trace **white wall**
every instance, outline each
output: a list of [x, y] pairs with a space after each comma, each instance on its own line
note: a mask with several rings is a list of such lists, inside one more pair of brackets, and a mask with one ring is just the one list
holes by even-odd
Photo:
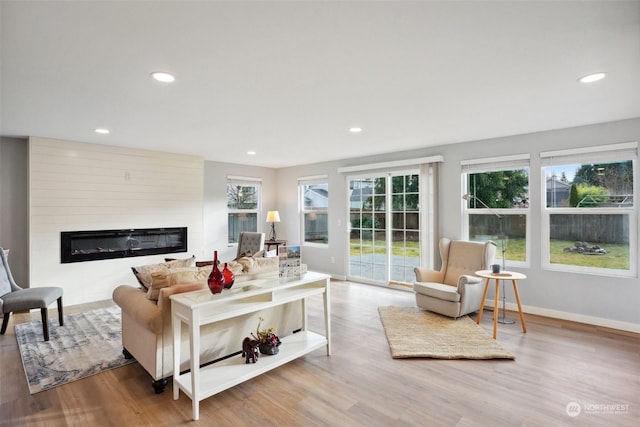
[[203, 179], [204, 162], [200, 157], [33, 137], [29, 139], [29, 236], [30, 282], [32, 287], [54, 285], [64, 287], [64, 304], [69, 305], [111, 298], [113, 289], [120, 284], [137, 284], [129, 267], [163, 261], [162, 255], [62, 264], [60, 260], [60, 231], [133, 228], [188, 227], [188, 252], [171, 256], [181, 257], [202, 255]]
[[28, 191], [27, 166], [27, 140], [23, 139], [2, 137], [0, 141], [0, 246], [10, 249], [9, 262], [14, 279], [21, 287], [29, 287], [28, 263], [28, 222], [27, 199]]
[[[278, 207], [282, 217], [286, 217], [285, 234], [289, 241], [298, 239], [300, 226], [296, 194], [297, 179], [302, 176], [328, 174], [330, 182], [330, 213], [329, 244], [327, 248], [303, 248], [303, 257], [310, 269], [331, 273], [336, 276], [347, 276], [346, 258], [348, 245], [346, 221], [346, 178], [336, 170], [341, 167], [443, 154], [445, 160], [440, 169], [440, 236], [462, 238], [461, 160], [514, 154], [531, 153], [530, 195], [532, 199], [530, 268], [518, 269], [529, 277], [519, 285], [521, 299], [528, 312], [640, 332], [640, 278], [617, 278], [543, 270], [541, 266], [541, 225], [540, 204], [536, 198], [541, 189], [539, 152], [544, 151], [634, 141], [640, 140], [640, 118], [629, 120], [522, 135], [427, 148], [419, 150], [287, 168], [278, 170]], [[514, 306], [513, 292], [507, 292], [508, 309]], [[635, 186], [640, 186], [640, 178], [636, 167]], [[335, 265], [330, 262], [332, 256], [338, 260]]]
[[[204, 192], [204, 250], [203, 259], [211, 259], [214, 250], [218, 251], [219, 258], [222, 262], [235, 258], [237, 247], [228, 244], [228, 230], [226, 188], [228, 176], [237, 176], [262, 180], [262, 201], [261, 212], [258, 217], [258, 231], [268, 233], [266, 219], [266, 211], [278, 209], [276, 195], [284, 191], [276, 184], [276, 173], [275, 169], [249, 166], [237, 164], [205, 161], [204, 174], [205, 187]], [[281, 237], [280, 222], [277, 226], [278, 236]]]

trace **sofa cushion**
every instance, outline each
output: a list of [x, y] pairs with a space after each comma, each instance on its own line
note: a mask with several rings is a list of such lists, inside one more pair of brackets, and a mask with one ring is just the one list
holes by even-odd
[[257, 257], [253, 258], [254, 264], [252, 268], [248, 273], [254, 274], [258, 274], [268, 272], [278, 271], [279, 265], [279, 257], [269, 257], [265, 258], [261, 257]]
[[242, 265], [243, 267], [242, 271], [246, 273], [250, 271], [253, 267], [255, 265], [255, 261], [253, 257], [248, 257], [244, 256], [237, 259], [236, 262]]
[[135, 267], [131, 267], [133, 273], [141, 286], [145, 289], [149, 289], [151, 285], [152, 279], [151, 274], [155, 272], [162, 271], [171, 268], [176, 268], [189, 267], [193, 265], [196, 256], [191, 256], [193, 257], [182, 259], [178, 259], [162, 263], [146, 265]]
[[[227, 262], [227, 268], [232, 271], [233, 274], [236, 275], [242, 274], [244, 266], [240, 263], [236, 261], [231, 261]], [[221, 271], [224, 267], [224, 262], [220, 267]]]
[[212, 268], [211, 266], [204, 267], [181, 267], [161, 270], [151, 273], [152, 280], [151, 284], [147, 291], [147, 298], [151, 300], [157, 301], [159, 296], [160, 289], [178, 284], [201, 284], [206, 285]]
[[458, 292], [457, 287], [444, 284], [429, 282], [414, 282], [413, 286], [415, 291], [420, 294], [447, 301], [458, 302], [460, 301], [460, 295]]

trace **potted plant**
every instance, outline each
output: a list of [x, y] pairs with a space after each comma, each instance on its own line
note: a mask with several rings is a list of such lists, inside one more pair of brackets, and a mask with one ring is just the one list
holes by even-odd
[[261, 330], [260, 327], [265, 318], [259, 317], [259, 322], [256, 331], [256, 335], [251, 334], [259, 343], [259, 347], [260, 353], [268, 355], [273, 355], [278, 354], [281, 343], [280, 339], [275, 333], [274, 327], [266, 328]]

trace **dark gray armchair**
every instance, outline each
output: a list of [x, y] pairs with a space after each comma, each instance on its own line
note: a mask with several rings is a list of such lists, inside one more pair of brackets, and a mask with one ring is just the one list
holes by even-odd
[[12, 276], [5, 252], [1, 247], [0, 249], [0, 311], [3, 315], [3, 319], [0, 334], [5, 334], [10, 316], [11, 312], [24, 311], [40, 308], [41, 312], [44, 340], [49, 341], [48, 318], [48, 306], [57, 300], [59, 325], [63, 327], [63, 312], [62, 301], [63, 289], [59, 287], [40, 287], [23, 289], [16, 284]]
[[236, 259], [245, 256], [253, 257], [257, 253], [264, 250], [265, 234], [257, 232], [241, 232], [239, 236]]

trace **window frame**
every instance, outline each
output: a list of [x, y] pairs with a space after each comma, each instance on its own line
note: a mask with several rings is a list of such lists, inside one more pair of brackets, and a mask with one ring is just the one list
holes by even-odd
[[[300, 240], [302, 246], [313, 247], [326, 248], [329, 246], [330, 238], [330, 231], [329, 196], [330, 192], [328, 175], [319, 175], [321, 176], [303, 177], [298, 178], [298, 185], [300, 225]], [[306, 241], [306, 231], [305, 227], [306, 221], [306, 215], [312, 213], [312, 212], [316, 214], [325, 214], [327, 218], [327, 242]], [[304, 194], [307, 187], [313, 185], [318, 185], [320, 184], [326, 184], [327, 190], [327, 207], [322, 209], [307, 209], [305, 205], [305, 198]]]
[[[237, 214], [248, 213], [256, 215], [256, 230], [242, 230], [244, 231], [263, 232], [262, 221], [259, 220], [262, 216], [262, 179], [249, 177], [228, 176], [226, 184], [226, 194], [227, 224], [227, 242], [230, 247], [237, 246], [239, 234], [233, 240], [229, 229], [230, 225], [230, 215]], [[233, 186], [255, 187], [256, 197], [256, 208], [248, 209], [237, 209], [229, 207], [229, 186]]]
[[[637, 251], [638, 239], [638, 205], [637, 201], [638, 189], [637, 175], [638, 171], [637, 142], [623, 143], [573, 149], [541, 152], [540, 176], [541, 188], [540, 194], [541, 228], [541, 267], [545, 270], [614, 277], [633, 278], [637, 277], [638, 267]], [[624, 215], [628, 217], [629, 265], [629, 270], [609, 268], [580, 266], [571, 264], [551, 263], [551, 215]], [[596, 163], [613, 163], [627, 161], [632, 161], [633, 193], [633, 207], [547, 207], [547, 169], [555, 166], [574, 165], [582, 165]]]
[[[519, 268], [529, 268], [531, 264], [531, 191], [531, 167], [529, 154], [515, 154], [488, 158], [470, 159], [461, 161], [461, 179], [462, 235], [464, 239], [470, 240], [470, 215], [511, 216], [525, 216], [525, 261], [508, 260], [509, 247], [508, 238], [506, 242], [506, 251], [507, 257], [504, 261], [504, 266]], [[474, 174], [516, 170], [527, 169], [528, 179], [528, 198], [529, 202], [526, 207], [510, 208], [468, 208], [468, 201], [463, 199], [464, 194], [474, 194], [467, 186], [469, 174]], [[503, 263], [500, 241], [495, 241], [498, 247], [495, 257], [495, 262]]]

